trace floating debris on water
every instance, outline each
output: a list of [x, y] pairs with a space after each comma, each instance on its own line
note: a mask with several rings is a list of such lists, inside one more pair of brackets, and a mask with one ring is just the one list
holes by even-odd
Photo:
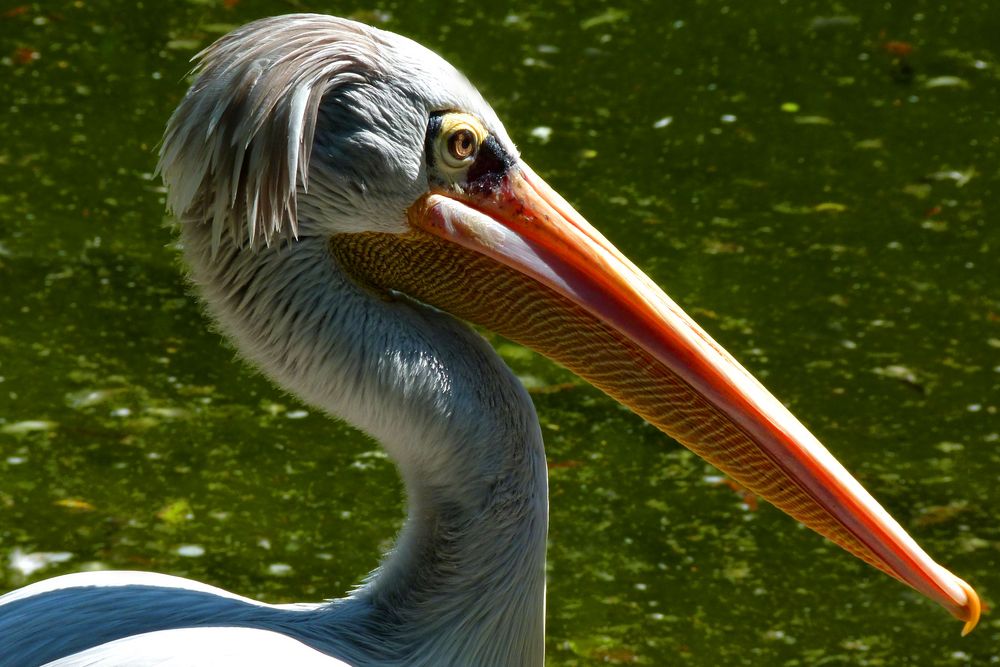
[[96, 508], [92, 504], [85, 500], [77, 498], [65, 498], [54, 501], [56, 506], [78, 511], [92, 511]]
[[387, 453], [382, 450], [370, 450], [357, 455], [354, 460], [350, 465], [351, 468], [364, 471], [374, 469], [378, 465], [378, 461], [388, 459]]
[[175, 419], [187, 416], [187, 411], [183, 409], [174, 407], [149, 407], [144, 410], [150, 416], [168, 419]]
[[29, 576], [35, 572], [50, 565], [69, 561], [73, 556], [73, 552], [25, 552], [17, 547], [11, 550], [8, 560], [9, 568], [25, 576]]
[[797, 116], [793, 119], [795, 123], [803, 125], [833, 125], [833, 121], [827, 117], [815, 115], [806, 115], [804, 116]]
[[52, 430], [57, 427], [57, 423], [46, 420], [25, 420], [3, 425], [0, 430], [4, 434], [17, 436]]
[[922, 393], [926, 393], [926, 386], [915, 371], [901, 364], [895, 364], [882, 367], [877, 367], [872, 370], [877, 375], [899, 381], [917, 390]]
[[203, 546], [196, 544], [188, 544], [184, 545], [180, 545], [176, 550], [177, 554], [184, 557], [200, 557], [204, 555], [206, 551]]
[[622, 10], [614, 8], [611, 8], [602, 13], [581, 21], [580, 28], [586, 30], [597, 26], [615, 23], [628, 18], [628, 13]]
[[271, 416], [277, 416], [287, 410], [286, 406], [276, 402], [265, 399], [261, 401], [260, 406], [264, 412]]
[[931, 78], [923, 82], [923, 87], [928, 89], [941, 88], [961, 88], [965, 89], [971, 87], [968, 81], [956, 76], [945, 75]]
[[550, 140], [552, 133], [552, 128], [547, 126], [537, 126], [530, 131], [530, 135], [539, 140], [542, 144], [546, 143]]
[[860, 150], [876, 150], [881, 149], [885, 146], [883, 140], [879, 138], [875, 138], [871, 139], [861, 140], [854, 144], [854, 148]]
[[189, 502], [183, 498], [169, 503], [156, 513], [156, 517], [168, 524], [175, 525], [189, 520], [193, 518], [193, 513]]
[[943, 170], [926, 175], [927, 180], [940, 181], [944, 181], [949, 180], [954, 181], [957, 187], [962, 187], [970, 182], [978, 173], [974, 167], [970, 167], [964, 171], [956, 170]]
[[899, 58], [905, 58], [911, 55], [914, 51], [914, 47], [911, 43], [899, 40], [890, 40], [882, 43], [881, 47], [886, 53]]
[[66, 402], [68, 406], [77, 409], [89, 407], [103, 403], [124, 391], [123, 389], [90, 389], [68, 393], [65, 398]]
[[814, 207], [815, 212], [826, 212], [839, 213], [847, 210], [847, 206], [837, 202], [822, 202]]

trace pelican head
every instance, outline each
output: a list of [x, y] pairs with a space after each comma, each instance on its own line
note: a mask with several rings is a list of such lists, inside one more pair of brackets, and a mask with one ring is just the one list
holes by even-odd
[[[537, 465], [537, 459], [501, 453], [497, 444], [511, 421], [536, 438], [529, 402], [489, 350], [460, 320], [475, 323], [529, 346], [575, 372], [760, 496], [856, 556], [939, 603], [971, 630], [980, 612], [974, 589], [931, 559], [786, 408], [648, 278], [525, 164], [496, 114], [464, 76], [435, 54], [401, 36], [337, 18], [303, 15], [255, 22], [226, 36], [201, 54], [197, 80], [170, 120], [160, 162], [195, 283], [216, 319], [246, 357], [302, 398], [380, 438], [397, 462], [415, 503], [428, 494], [481, 499], [511, 478], [517, 465]], [[493, 379], [473, 387], [476, 374]]]
[[334, 17], [306, 15], [262, 20], [240, 28], [202, 52], [198, 79], [172, 117], [164, 141], [161, 168], [169, 187], [169, 207], [183, 220], [199, 224], [211, 220], [213, 253], [226, 235], [229, 242], [255, 250], [284, 239], [366, 232], [405, 233], [411, 229], [407, 210], [431, 187], [457, 192], [475, 179], [479, 144], [468, 144], [476, 153], [453, 158], [447, 138], [470, 131], [474, 141], [484, 140], [507, 160], [516, 161], [518, 153], [494, 111], [461, 73], [436, 54], [405, 37]]

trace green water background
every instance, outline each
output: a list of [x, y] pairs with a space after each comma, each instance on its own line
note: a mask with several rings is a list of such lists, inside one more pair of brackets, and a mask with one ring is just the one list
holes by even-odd
[[[339, 597], [377, 563], [404, 518], [398, 477], [375, 443], [299, 404], [247, 368], [208, 326], [184, 284], [153, 164], [163, 124], [185, 89], [189, 57], [232, 27], [261, 16], [308, 10], [351, 16], [407, 35], [440, 52], [468, 74], [497, 109], [528, 161], [660, 284], [797, 414], [934, 557], [974, 584], [989, 604], [997, 604], [1000, 488], [1000, 230], [1000, 4], [988, 2], [791, 2], [396, 2], [373, 4], [264, 0], [121, 3], [80, 1], [0, 4], [0, 591], [56, 574], [96, 568], [147, 569], [188, 576], [272, 602]], [[970, 638], [935, 605], [841, 552], [769, 506], [748, 504], [709, 467], [585, 384], [524, 349], [496, 338], [500, 352], [533, 391], [552, 463], [547, 662], [552, 665], [980, 665], [1000, 663], [1000, 618], [988, 614]]]

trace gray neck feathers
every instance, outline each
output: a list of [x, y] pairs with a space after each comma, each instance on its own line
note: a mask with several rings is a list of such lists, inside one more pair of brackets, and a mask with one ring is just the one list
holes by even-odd
[[322, 631], [351, 664], [540, 666], [544, 655], [544, 555], [547, 524], [547, 481], [541, 437], [529, 396], [487, 343], [464, 324], [420, 304], [376, 296], [341, 273], [328, 248], [331, 234], [363, 230], [402, 231], [406, 209], [428, 186], [421, 155], [427, 115], [433, 109], [473, 108], [501, 132], [499, 121], [460, 75], [437, 56], [406, 39], [334, 17], [300, 15], [263, 20], [235, 31], [202, 53], [197, 80], [169, 122], [160, 159], [170, 207], [181, 222], [183, 244], [192, 279], [214, 318], [242, 355], [289, 392], [369, 433], [383, 444], [405, 479], [409, 516], [396, 547], [378, 570], [346, 600], [331, 605]]
[[485, 341], [466, 326], [441, 313], [404, 300], [385, 300], [356, 285], [339, 271], [324, 239], [310, 237], [249, 253], [224, 240], [214, 257], [209, 224], [184, 224], [183, 241], [191, 275], [215, 319], [245, 357], [290, 392], [369, 433], [383, 444], [405, 478], [410, 514], [394, 551], [333, 617], [343, 626], [336, 631], [378, 636], [388, 652], [382, 664], [450, 664], [444, 656], [453, 655], [456, 664], [499, 665], [541, 665], [544, 630], [544, 555], [547, 524], [547, 481], [541, 436], [529, 396]]

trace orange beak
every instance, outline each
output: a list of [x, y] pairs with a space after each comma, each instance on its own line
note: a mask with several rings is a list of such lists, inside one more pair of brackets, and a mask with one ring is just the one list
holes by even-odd
[[975, 627], [981, 610], [978, 596], [968, 584], [934, 562], [876, 501], [777, 399], [524, 163], [516, 163], [497, 184], [463, 193], [443, 192], [426, 194], [409, 209], [411, 233], [377, 243], [397, 243], [391, 253], [356, 248], [350, 255], [370, 260], [358, 269], [374, 284], [397, 290], [489, 328], [540, 351], [596, 385], [752, 491], [857, 556], [936, 601], [964, 623], [963, 635]]

